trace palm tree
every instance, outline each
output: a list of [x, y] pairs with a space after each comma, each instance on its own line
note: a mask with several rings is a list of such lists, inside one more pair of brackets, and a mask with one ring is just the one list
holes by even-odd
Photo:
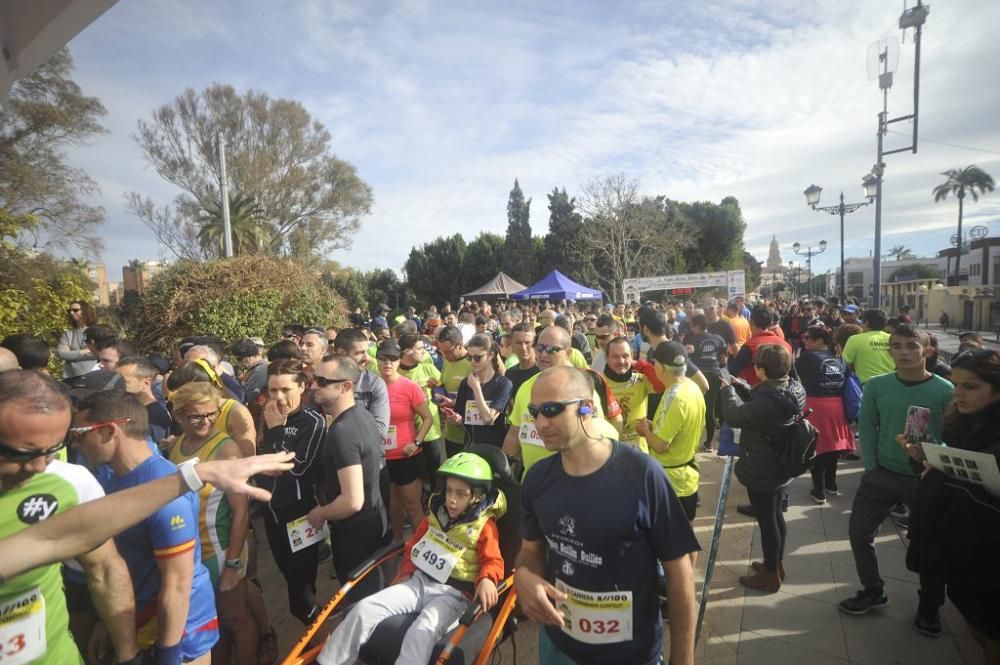
[[993, 191], [995, 186], [993, 178], [974, 164], [961, 169], [951, 169], [941, 174], [947, 176], [947, 180], [933, 189], [935, 203], [946, 199], [949, 194], [953, 194], [957, 197], [959, 205], [957, 239], [958, 237], [958, 250], [956, 258], [955, 271], [956, 285], [960, 278], [959, 271], [962, 248], [962, 230], [963, 208], [964, 199], [967, 192], [971, 195], [974, 202], [978, 201], [979, 194], [983, 194]]
[[[230, 221], [234, 256], [262, 253], [270, 242], [271, 237], [263, 208], [252, 196], [230, 193]], [[198, 240], [207, 251], [217, 251], [222, 257], [224, 244], [224, 223], [221, 205], [216, 204], [202, 212]]]
[[897, 261], [909, 258], [913, 258], [913, 252], [908, 248], [902, 245], [896, 245], [891, 248], [888, 255], [893, 256]]

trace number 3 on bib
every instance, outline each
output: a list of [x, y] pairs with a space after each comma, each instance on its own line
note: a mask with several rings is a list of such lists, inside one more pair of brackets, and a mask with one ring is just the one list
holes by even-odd
[[436, 581], [442, 583], [446, 582], [455, 566], [463, 547], [449, 539], [445, 533], [435, 529], [429, 529], [413, 547], [410, 554], [411, 561], [416, 567]]
[[591, 644], [607, 644], [631, 641], [633, 636], [632, 623], [632, 591], [591, 592], [577, 589], [557, 579], [555, 587], [567, 595], [566, 600], [560, 603], [559, 608], [564, 616], [563, 631], [580, 642]]

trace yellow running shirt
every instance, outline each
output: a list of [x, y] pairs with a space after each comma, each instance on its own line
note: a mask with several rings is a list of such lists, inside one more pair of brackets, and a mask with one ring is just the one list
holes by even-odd
[[690, 380], [682, 379], [664, 393], [654, 416], [652, 430], [657, 437], [669, 443], [667, 450], [661, 455], [650, 449], [650, 455], [664, 467], [667, 478], [678, 497], [690, 496], [698, 490], [700, 476], [695, 460], [696, 454], [705, 425], [706, 410], [704, 398], [699, 388]]

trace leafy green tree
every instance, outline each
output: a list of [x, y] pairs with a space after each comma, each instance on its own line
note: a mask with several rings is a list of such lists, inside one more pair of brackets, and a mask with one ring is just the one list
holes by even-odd
[[12, 244], [36, 250], [71, 250], [95, 257], [101, 246], [95, 229], [106, 220], [104, 209], [86, 204], [85, 199], [99, 192], [98, 185], [81, 170], [71, 167], [66, 159], [66, 148], [80, 144], [105, 131], [99, 121], [107, 112], [98, 98], [85, 96], [71, 77], [74, 62], [65, 47], [55, 54], [32, 74], [15, 82], [9, 98], [0, 107], [0, 238], [10, 238]]
[[425, 304], [439, 304], [445, 299], [457, 305], [458, 298], [463, 292], [456, 276], [462, 269], [467, 246], [463, 237], [459, 233], [449, 237], [440, 237], [419, 247], [412, 248], [405, 264], [407, 284], [419, 301]]
[[940, 278], [941, 272], [936, 266], [918, 263], [909, 266], [898, 268], [892, 272], [888, 279], [889, 282], [926, 278]]
[[[267, 222], [264, 209], [251, 197], [230, 191], [229, 198], [230, 223], [234, 256], [265, 253], [272, 232]], [[198, 240], [205, 252], [216, 258], [224, 257], [224, 215], [220, 202], [213, 202], [203, 213], [199, 220]]]
[[405, 285], [400, 280], [397, 274], [391, 269], [375, 269], [365, 274], [368, 291], [368, 310], [374, 313], [379, 305], [384, 303], [394, 311], [407, 305]]
[[750, 253], [745, 250], [743, 252], [743, 263], [742, 267], [745, 272], [745, 282], [747, 292], [753, 292], [757, 290], [761, 282], [761, 263]]
[[277, 255], [321, 255], [330, 250], [349, 246], [362, 217], [370, 213], [373, 200], [371, 189], [358, 175], [355, 167], [331, 153], [331, 134], [296, 101], [288, 99], [271, 99], [267, 94], [251, 90], [239, 93], [230, 85], [215, 84], [198, 93], [189, 87], [172, 102], [154, 110], [150, 121], [139, 121], [135, 139], [144, 156], [162, 178], [181, 190], [171, 205], [159, 207], [150, 199], [132, 191], [126, 195], [129, 210], [154, 231], [157, 239], [179, 258], [201, 258], [205, 255], [198, 238], [200, 211], [211, 209], [220, 199], [221, 186], [217, 144], [220, 131], [227, 142], [227, 176], [230, 189], [252, 199], [262, 208], [267, 230], [266, 253]]
[[505, 272], [515, 279], [526, 284], [533, 282], [538, 275], [538, 262], [530, 224], [530, 211], [531, 199], [526, 200], [516, 178], [510, 193], [507, 208], [508, 224], [505, 239]]
[[678, 204], [695, 234], [695, 243], [686, 253], [688, 271], [693, 272], [706, 272], [731, 269], [742, 267], [743, 261], [745, 222], [737, 199], [731, 196], [725, 198], [718, 204], [704, 201]]
[[468, 244], [464, 256], [460, 279], [461, 285], [460, 293], [466, 293], [481, 286], [506, 267], [505, 238], [495, 233], [483, 232]]
[[581, 284], [596, 284], [597, 280], [587, 243], [586, 234], [582, 215], [577, 210], [576, 199], [569, 197], [565, 188], [555, 188], [547, 196], [549, 203], [548, 208], [550, 213], [548, 234], [544, 237], [544, 257], [540, 272], [545, 273], [555, 269]]
[[325, 285], [334, 290], [343, 297], [350, 309], [360, 308], [364, 309], [368, 307], [369, 300], [368, 283], [364, 273], [352, 268], [341, 268], [337, 266], [322, 273], [322, 280]]
[[[941, 174], [947, 177], [945, 182], [936, 186], [933, 190], [934, 199], [936, 203], [945, 200], [951, 193], [959, 200], [957, 236], [959, 243], [959, 250], [961, 250], [962, 236], [963, 208], [966, 194], [970, 195], [974, 202], [978, 201], [979, 195], [994, 191], [995, 185], [993, 178], [977, 166], [972, 165], [959, 169], [951, 169]], [[956, 283], [960, 276], [960, 269], [961, 251], [956, 254], [955, 271]]]

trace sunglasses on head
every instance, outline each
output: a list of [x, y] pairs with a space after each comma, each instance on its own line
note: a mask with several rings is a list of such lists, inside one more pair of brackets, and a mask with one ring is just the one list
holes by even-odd
[[540, 353], [555, 354], [561, 352], [565, 348], [557, 345], [550, 345], [538, 344], [535, 346], [535, 350]]
[[331, 385], [343, 383], [349, 381], [349, 379], [339, 379], [323, 377], [323, 376], [314, 375], [314, 381], [317, 386], [322, 388]]
[[577, 398], [569, 400], [545, 402], [539, 405], [529, 404], [527, 409], [532, 418], [537, 418], [539, 414], [543, 415], [547, 418], [554, 418], [563, 412], [570, 405], [585, 401], [581, 398]]
[[42, 457], [52, 457], [65, 448], [68, 444], [68, 438], [50, 448], [43, 450], [26, 450], [14, 447], [0, 441], [0, 457], [13, 462], [22, 463], [26, 463]]

